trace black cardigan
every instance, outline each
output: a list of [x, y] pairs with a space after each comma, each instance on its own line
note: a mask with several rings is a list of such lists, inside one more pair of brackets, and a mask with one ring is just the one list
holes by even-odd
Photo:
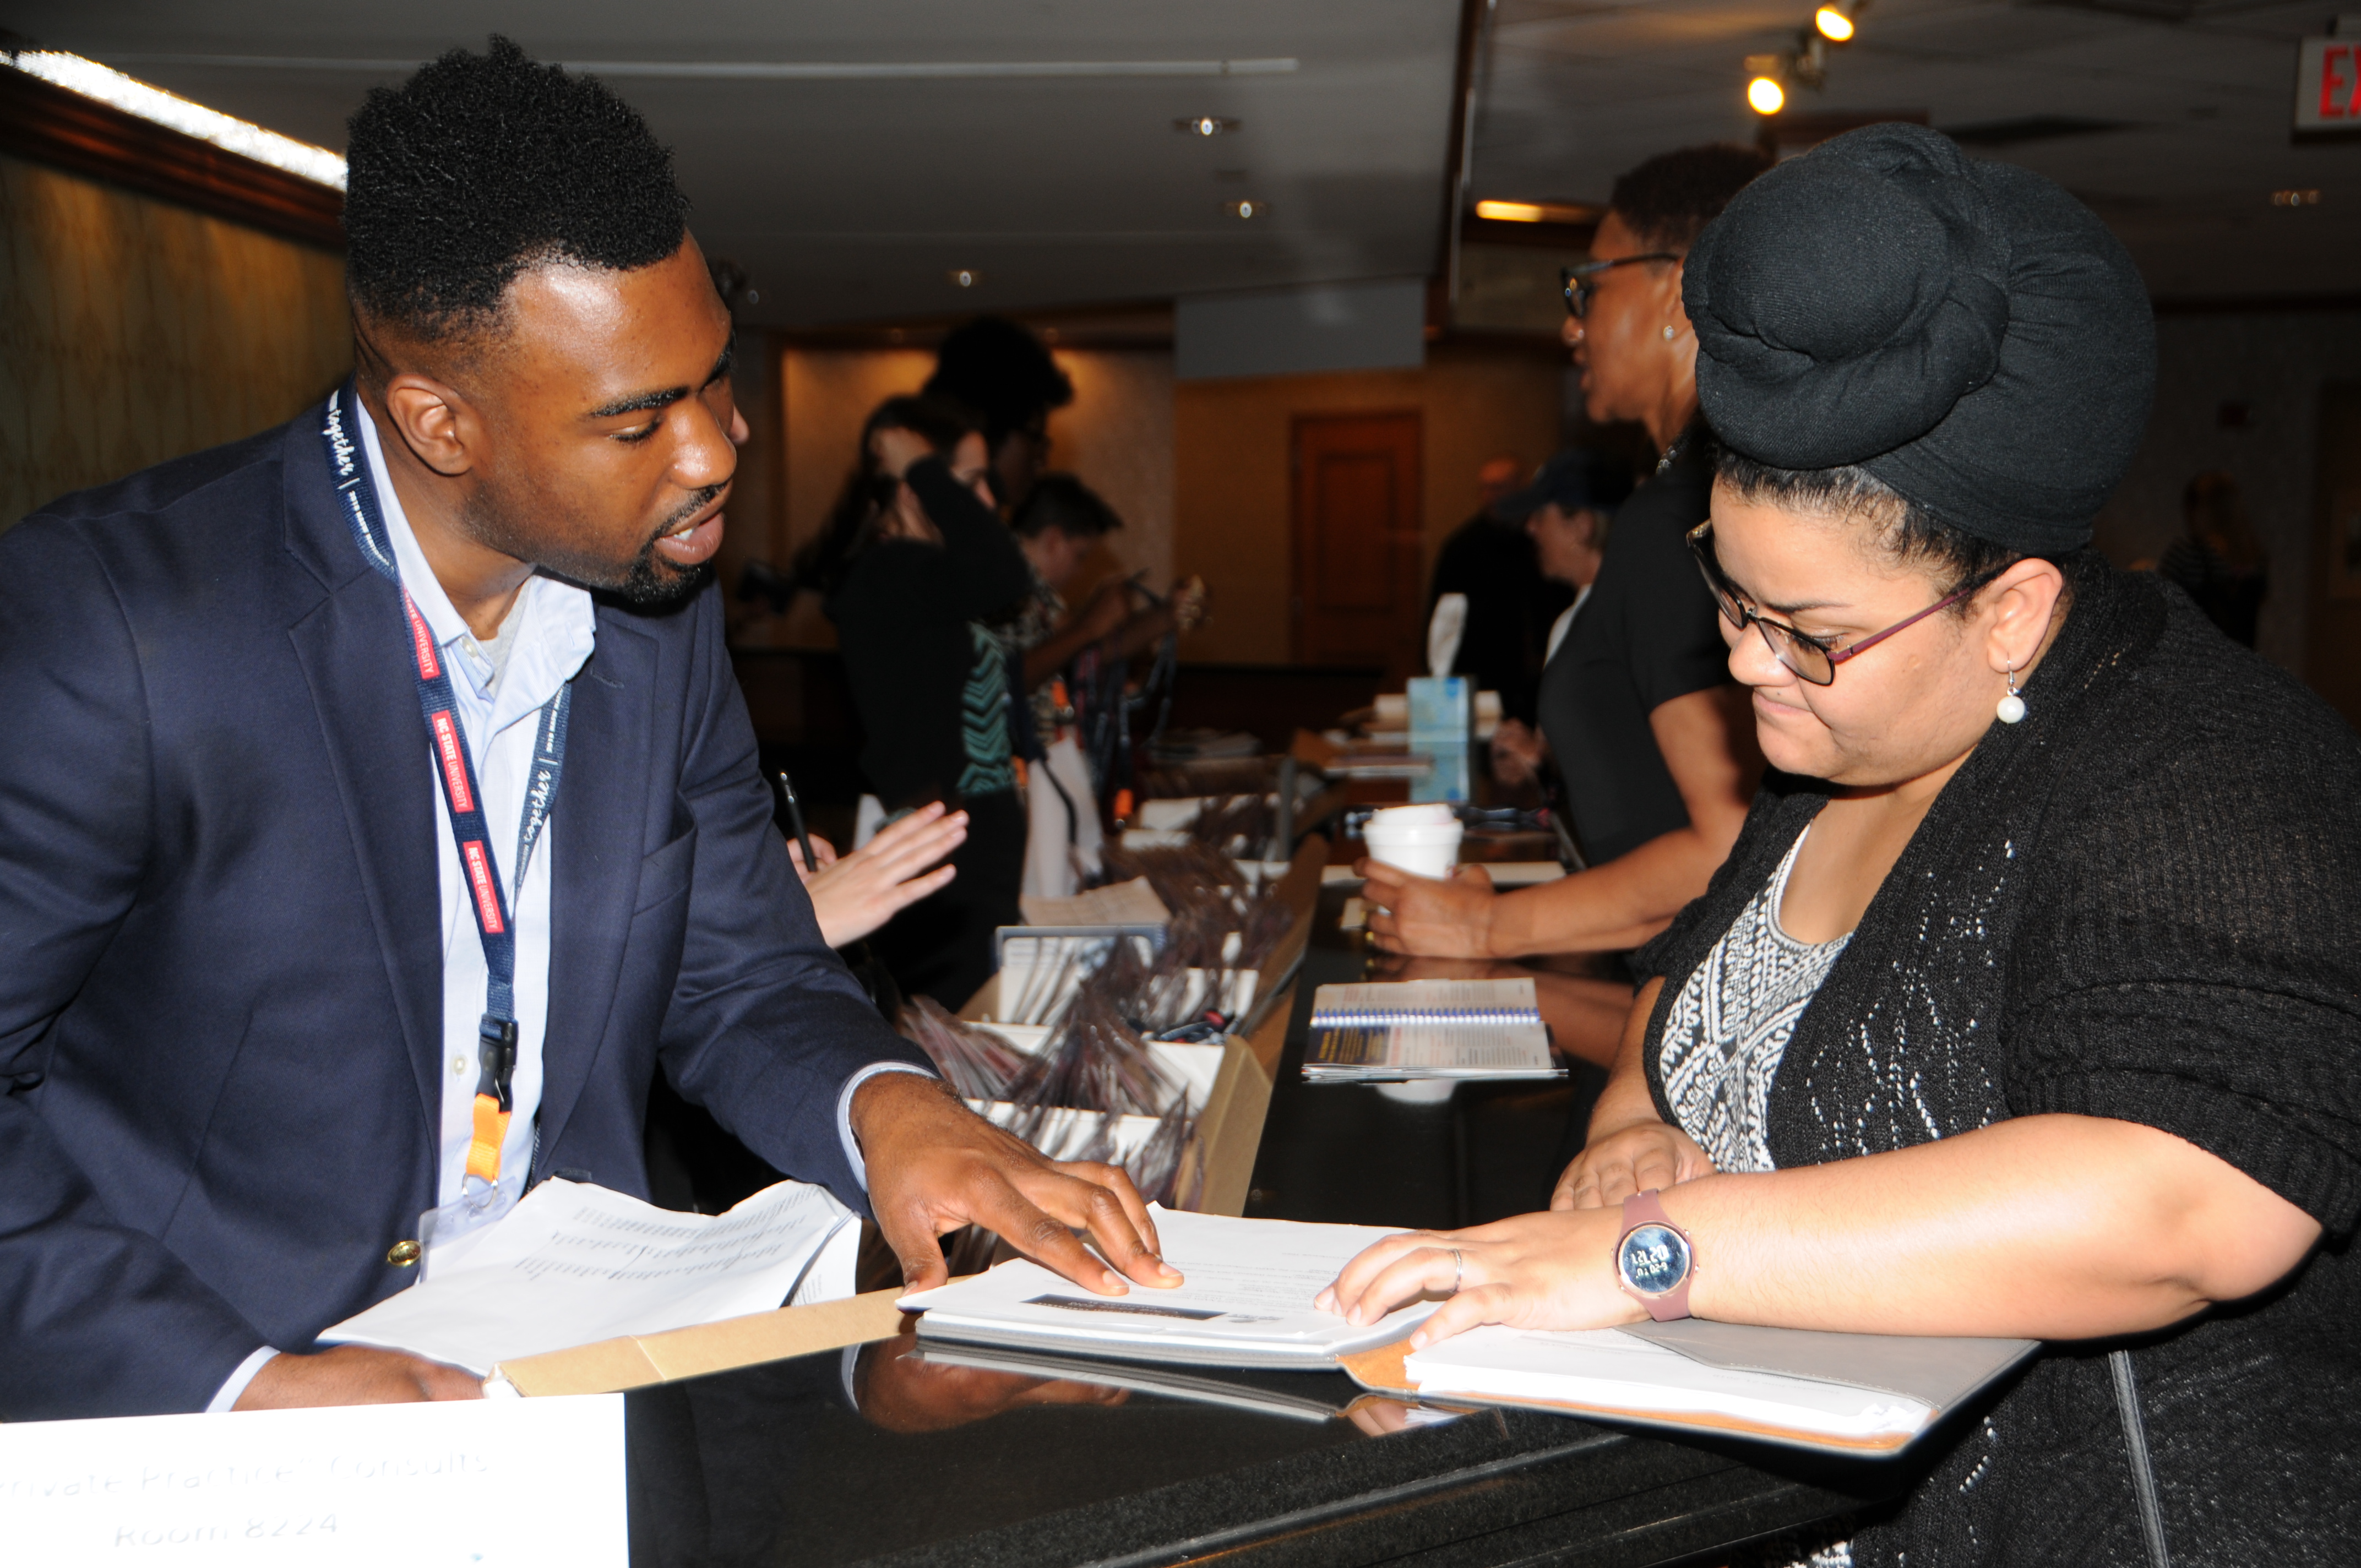
[[[2221, 635], [2178, 590], [2083, 555], [2067, 564], [2074, 603], [2052, 651], [2026, 686], [2026, 720], [1993, 729], [1936, 800], [1794, 1031], [1768, 1102], [1769, 1149], [1780, 1168], [1811, 1165], [1919, 1144], [2017, 1115], [2063, 1112], [2132, 1121], [2168, 1130], [2235, 1166], [2320, 1220], [2328, 1239], [2285, 1288], [2141, 1341], [2133, 1356], [2172, 1558], [2180, 1563], [2292, 1563], [2350, 1560], [2361, 1518], [2361, 1275], [2348, 1248], [2361, 1208], [2361, 745], [2341, 719], [2295, 681]], [[2147, 1563], [2104, 1343], [2054, 1344], [1988, 1412], [1929, 1439], [1933, 1468], [1898, 1516], [1854, 1538], [1860, 1564]], [[1667, 1117], [1658, 1046], [1670, 1002], [1828, 797], [1812, 781], [1768, 785], [1710, 889], [1635, 959], [1640, 977], [1664, 976], [1646, 1061], [1660, 1115]]]

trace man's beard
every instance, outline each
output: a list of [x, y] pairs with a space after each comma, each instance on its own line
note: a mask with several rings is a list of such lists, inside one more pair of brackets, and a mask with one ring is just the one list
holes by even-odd
[[514, 507], [506, 495], [489, 486], [477, 489], [467, 509], [470, 530], [479, 543], [533, 565], [541, 571], [587, 588], [608, 593], [636, 609], [659, 609], [684, 602], [697, 593], [715, 574], [711, 561], [686, 569], [665, 561], [656, 554], [657, 542], [685, 521], [705, 509], [729, 488], [726, 483], [706, 487], [690, 496], [651, 534], [630, 563], [619, 571], [610, 562], [585, 554], [566, 544], [533, 539], [516, 521], [521, 515], [544, 518], [562, 510], [539, 494]]

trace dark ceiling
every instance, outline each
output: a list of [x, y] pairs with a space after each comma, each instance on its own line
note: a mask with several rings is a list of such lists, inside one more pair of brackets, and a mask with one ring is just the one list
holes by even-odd
[[[398, 11], [258, 0], [17, 1], [10, 26], [42, 44], [89, 55], [200, 101], [332, 148], [362, 93], [441, 49], [505, 30], [536, 54], [600, 70], [675, 145], [702, 242], [749, 272], [753, 321], [789, 326], [1159, 299], [1221, 290], [1429, 274], [1439, 258], [1460, 5], [1454, 0], [723, 0], [658, 13], [641, 4], [423, 1]], [[2318, 6], [2231, 0], [2103, 0], [2038, 5], [1990, 0], [1875, 0], [1855, 42], [1831, 58], [1825, 93], [1795, 92], [1792, 113], [1905, 112], [1961, 134], [1975, 151], [2042, 170], [2092, 203], [2127, 241], [2160, 297], [2350, 291], [2361, 230], [2361, 138], [2299, 146], [2288, 133], [2296, 38], [2322, 26]], [[1743, 58], [1791, 40], [1813, 0], [1497, 0], [1477, 56], [1471, 196], [1597, 203], [1620, 170], [1658, 149], [1756, 132], [1741, 95]], [[1235, 123], [1212, 138], [1175, 129], [1174, 121], [1205, 115]], [[2316, 188], [2318, 205], [2274, 207], [2272, 192]]]

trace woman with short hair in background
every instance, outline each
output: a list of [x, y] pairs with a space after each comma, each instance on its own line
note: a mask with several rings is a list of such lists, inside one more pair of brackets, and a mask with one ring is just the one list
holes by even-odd
[[1536, 706], [1564, 780], [1571, 829], [1587, 869], [1554, 882], [1500, 894], [1472, 866], [1447, 880], [1422, 879], [1370, 861], [1361, 861], [1372, 937], [1388, 952], [1480, 960], [1553, 953], [1623, 951], [1652, 937], [1704, 886], [1736, 837], [1760, 771], [1741, 693], [1728, 678], [1711, 605], [1685, 554], [1684, 535], [1708, 514], [1711, 443], [1697, 416], [1696, 336], [1681, 302], [1685, 258], [1695, 237], [1769, 161], [1754, 148], [1702, 145], [1653, 158], [1618, 179], [1586, 265], [1568, 269], [1566, 340], [1580, 366], [1586, 411], [1593, 422], [1639, 422], [1660, 455], [1653, 475], [1620, 507], [1588, 600], [1543, 675]]

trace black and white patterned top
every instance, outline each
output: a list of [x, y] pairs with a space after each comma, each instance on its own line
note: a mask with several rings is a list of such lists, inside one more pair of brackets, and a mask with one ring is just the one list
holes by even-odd
[[1795, 1025], [1850, 936], [1819, 943], [1802, 942], [1785, 933], [1777, 915], [1794, 865], [1810, 827], [1793, 842], [1773, 875], [1749, 902], [1700, 964], [1691, 971], [1666, 1014], [1660, 1038], [1660, 1066], [1664, 1092], [1681, 1125], [1723, 1172], [1763, 1172], [1776, 1168], [1766, 1140], [1771, 1089]]
[[[2023, 685], [2030, 712], [2020, 725], [1994, 724], [1942, 790], [1799, 1016], [1769, 1083], [1763, 1142], [1781, 1171], [1962, 1137], [2010, 1117], [2074, 1114], [2137, 1123], [2191, 1142], [2312, 1214], [2324, 1244], [2281, 1287], [2127, 1342], [2151, 1471], [2173, 1562], [2230, 1564], [2351, 1562], [2361, 1528], [2361, 741], [2315, 695], [2219, 633], [2179, 590], [2084, 553], [2065, 559], [2072, 606], [2050, 652]], [[1908, 1462], [1919, 1475], [1899, 1512], [1857, 1519], [1850, 1552], [1861, 1568], [2136, 1568], [2151, 1562], [2106, 1341], [2054, 1343], [1989, 1403], [1932, 1432]], [[1670, 1012], [1829, 796], [1810, 781], [1773, 776], [1709, 890], [1631, 962], [1639, 981], [1663, 977], [1645, 1061], [1660, 1115], [1682, 1123], [1662, 1050]]]

